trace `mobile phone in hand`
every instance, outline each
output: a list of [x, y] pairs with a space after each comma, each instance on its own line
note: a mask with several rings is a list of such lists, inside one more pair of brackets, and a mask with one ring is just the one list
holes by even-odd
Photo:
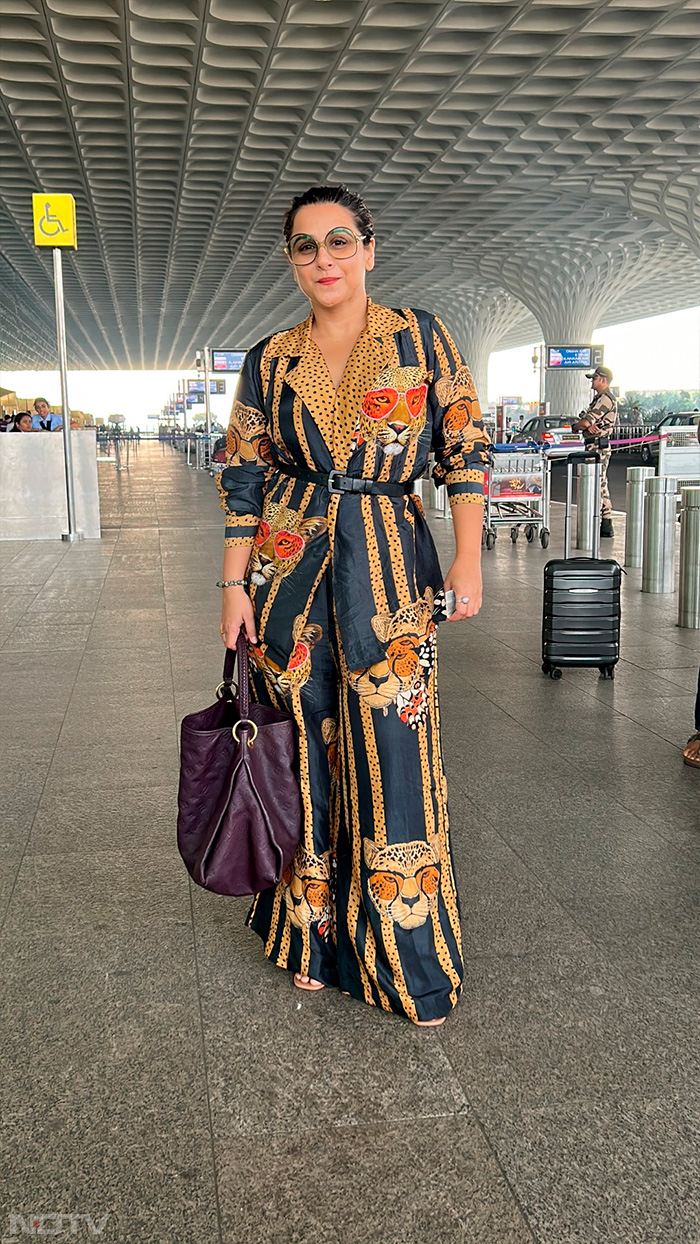
[[447, 590], [445, 594], [446, 610], [446, 615], [448, 618], [456, 611], [456, 593], [452, 590]]

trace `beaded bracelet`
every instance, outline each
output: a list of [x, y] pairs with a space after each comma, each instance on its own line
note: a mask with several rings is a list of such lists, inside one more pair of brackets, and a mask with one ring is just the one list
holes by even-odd
[[247, 587], [247, 579], [231, 579], [233, 580], [217, 581], [216, 587], [225, 588], [232, 586], [240, 586]]

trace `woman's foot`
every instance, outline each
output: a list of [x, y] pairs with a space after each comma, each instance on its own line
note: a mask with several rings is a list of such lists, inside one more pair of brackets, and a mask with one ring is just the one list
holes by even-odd
[[294, 984], [299, 989], [311, 992], [317, 992], [325, 988], [324, 984], [307, 976], [304, 976], [299, 973], [295, 973], [293, 978]]
[[442, 1018], [437, 1018], [426, 1021], [414, 1021], [416, 1024], [416, 1026], [439, 1026], [445, 1023], [445, 1017], [440, 1017]]
[[690, 738], [683, 752], [684, 763], [691, 766], [700, 768], [700, 731]]

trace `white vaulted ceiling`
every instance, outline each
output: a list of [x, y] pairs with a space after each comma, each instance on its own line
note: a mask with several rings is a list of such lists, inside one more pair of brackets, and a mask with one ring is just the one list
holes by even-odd
[[[303, 310], [281, 255], [280, 222], [291, 195], [310, 184], [342, 180], [364, 193], [376, 216], [379, 253], [372, 294], [396, 302], [467, 301], [505, 291], [510, 299], [504, 342], [528, 341], [545, 314], [549, 282], [573, 299], [591, 264], [614, 285], [600, 303], [603, 323], [700, 302], [700, 0], [488, 0], [128, 0], [1, 0], [0, 107], [0, 366], [42, 366], [53, 358], [51, 256], [32, 247], [31, 192], [74, 192], [77, 201], [80, 250], [64, 263], [71, 357], [76, 366], [177, 367], [191, 365], [195, 346], [241, 346], [296, 319]], [[543, 287], [528, 304], [529, 274]]]

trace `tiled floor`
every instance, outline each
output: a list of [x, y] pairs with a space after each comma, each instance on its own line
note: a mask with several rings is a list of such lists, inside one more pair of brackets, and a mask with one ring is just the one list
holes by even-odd
[[[693, 1189], [697, 1154], [697, 978], [700, 773], [681, 766], [680, 747], [690, 731], [700, 634], [675, 628], [675, 598], [642, 596], [636, 571], [624, 580], [624, 656], [613, 684], [581, 670], [554, 684], [540, 673], [541, 568], [549, 553], [502, 538], [485, 560], [486, 605], [476, 622], [443, 628], [441, 647], [444, 732], [469, 960], [466, 996], [441, 1031], [422, 1030], [332, 993], [307, 998], [262, 958], [257, 938], [242, 927], [247, 901], [218, 898], [190, 886], [174, 843], [178, 719], [209, 702], [222, 665], [217, 626], [221, 517], [212, 480], [158, 445], [142, 446], [126, 473], [100, 465], [105, 532], [99, 544], [0, 544], [0, 694], [3, 728], [0, 784], [6, 1104], [0, 1239], [15, 1239], [10, 1214], [56, 1229], [55, 1214], [91, 1216], [75, 1220], [74, 1237], [141, 1244], [698, 1244], [700, 1213]], [[438, 519], [433, 525], [447, 563], [450, 529]]]

